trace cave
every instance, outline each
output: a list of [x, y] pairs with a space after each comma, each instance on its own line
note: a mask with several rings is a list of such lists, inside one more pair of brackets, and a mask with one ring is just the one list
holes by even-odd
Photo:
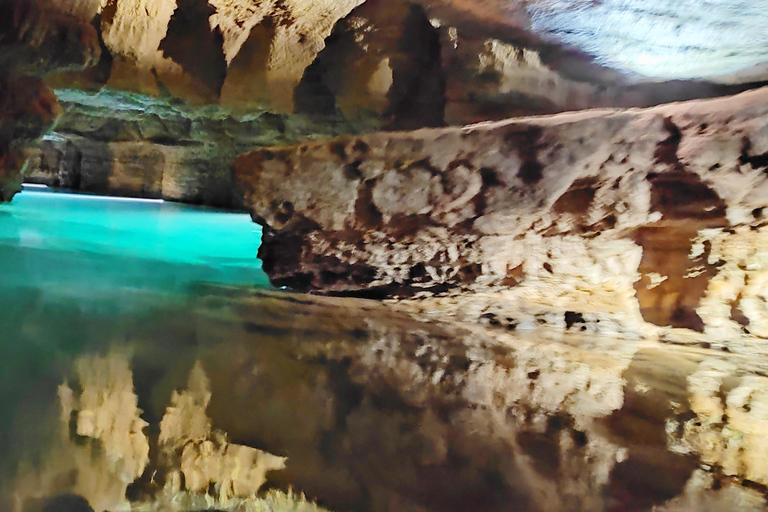
[[0, 433], [0, 510], [12, 512], [637, 512], [768, 511], [768, 37], [768, 5], [761, 1], [577, 0], [0, 0]]

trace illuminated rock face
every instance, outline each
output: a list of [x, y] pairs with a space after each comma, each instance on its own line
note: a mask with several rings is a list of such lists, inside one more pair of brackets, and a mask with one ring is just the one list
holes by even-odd
[[223, 207], [234, 207], [234, 188], [230, 165], [237, 155], [259, 146], [296, 143], [309, 137], [334, 136], [345, 132], [344, 128], [330, 121], [320, 122], [307, 116], [278, 114], [261, 111], [240, 113], [218, 106], [194, 107], [140, 95], [107, 90], [95, 95], [73, 90], [57, 90], [65, 113], [57, 119], [54, 130], [34, 147], [25, 150], [28, 157], [25, 178], [28, 182], [104, 194], [163, 199]]
[[[48, 83], [60, 88], [125, 90], [153, 96], [171, 110], [181, 102], [222, 106], [212, 117], [240, 119], [229, 110], [262, 114], [265, 110], [279, 116], [277, 123], [287, 126], [278, 137], [254, 137], [231, 144], [223, 132], [203, 141], [170, 128], [161, 135], [107, 138], [107, 133], [69, 132], [65, 120], [35, 158], [30, 171], [37, 181], [57, 182], [46, 169], [85, 154], [84, 189], [108, 193], [168, 198], [214, 205], [230, 205], [231, 181], [228, 169], [236, 154], [267, 144], [290, 144], [311, 133], [325, 136], [461, 124], [600, 107], [645, 107], [674, 101], [734, 94], [754, 86], [747, 75], [733, 78], [729, 84], [690, 80], [648, 82], [624, 75], [555, 40], [543, 40], [536, 31], [543, 13], [559, 12], [561, 5], [440, 0], [414, 2], [373, 0], [260, 2], [258, 6], [241, 0], [112, 0], [105, 2], [54, 2], [57, 16], [30, 14], [24, 24], [47, 36], [44, 43], [5, 45], [0, 60], [22, 73], [38, 75], [59, 69], [91, 68], [81, 72], [67, 72], [47, 77]], [[21, 152], [8, 150], [3, 154], [6, 170], [4, 199], [8, 199], [20, 184]], [[26, 97], [13, 99], [21, 110], [46, 103], [36, 135], [48, 127], [57, 113], [51, 93], [33, 99]], [[105, 104], [96, 117], [122, 119], [125, 114]], [[26, 146], [25, 135], [7, 129], [8, 138]], [[78, 117], [79, 105], [69, 102], [67, 117]], [[152, 117], [138, 123], [162, 129]], [[80, 183], [70, 177], [58, 183]], [[67, 163], [65, 175], [77, 165]], [[43, 90], [25, 85], [25, 91]]]
[[[581, 291], [611, 310], [622, 309], [624, 318], [699, 331], [725, 323], [747, 330], [766, 321], [763, 313], [751, 308], [752, 316], [744, 312], [744, 300], [756, 306], [754, 294], [745, 289], [766, 271], [763, 254], [752, 239], [764, 236], [767, 182], [765, 126], [768, 122], [767, 89], [730, 98], [673, 105], [638, 111], [592, 111], [464, 127], [351, 137], [287, 148], [269, 148], [241, 156], [235, 163], [236, 180], [254, 217], [266, 227], [261, 256], [274, 284], [325, 292], [404, 294], [455, 289], [518, 289], [555, 300], [578, 297]], [[745, 269], [730, 277], [731, 253], [738, 254]], [[706, 301], [733, 303], [727, 312]]]
[[[570, 26], [582, 23], [581, 15], [613, 27], [611, 34], [585, 32], [591, 45], [604, 40], [610, 54], [624, 39], [632, 39], [634, 27], [610, 25], [621, 9], [611, 4], [604, 9], [579, 6], [574, 17], [571, 2], [554, 3], [453, 0], [422, 0], [417, 2], [370, 0], [261, 2], [256, 6], [242, 0], [186, 0], [178, 3], [171, 0], [112, 0], [88, 9], [100, 33], [104, 58], [95, 69], [80, 74], [60, 76], [53, 81], [58, 85], [97, 88], [101, 86], [239, 107], [264, 107], [279, 112], [324, 112], [337, 110], [354, 126], [376, 128], [409, 128], [438, 125], [445, 119], [449, 124], [462, 124], [483, 119], [499, 119], [518, 114], [539, 114], [599, 106], [648, 106], [667, 102], [739, 92], [710, 83], [687, 82], [670, 84], [636, 83], [638, 77], [625, 76], [626, 68], [609, 59], [598, 64], [585, 53], [563, 45], [562, 35]], [[448, 103], [457, 102], [444, 118], [441, 106], [446, 88]], [[708, 43], [712, 51], [725, 47], [714, 34]], [[732, 78], [735, 84], [757, 79], [758, 75]], [[749, 48], [745, 63], [760, 59]], [[690, 73], [680, 78], [699, 79], [706, 74]], [[580, 46], [593, 53], [594, 48], [585, 43]], [[554, 39], [541, 38], [553, 31]]]

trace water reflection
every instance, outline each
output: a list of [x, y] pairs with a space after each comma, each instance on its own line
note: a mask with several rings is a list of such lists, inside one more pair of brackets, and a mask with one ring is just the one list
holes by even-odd
[[[218, 273], [220, 260], [200, 254], [202, 245], [188, 242], [194, 258], [142, 245], [129, 256], [105, 243], [84, 254], [20, 241], [21, 224], [4, 228], [4, 263], [28, 265], [32, 272], [26, 280], [4, 265], [0, 294], [0, 358], [4, 367], [0, 375], [0, 510], [41, 512], [52, 496], [84, 496], [96, 511], [203, 510], [318, 510], [311, 504], [296, 505], [282, 493], [293, 487], [330, 510], [383, 512], [524, 511], [763, 510], [764, 492], [713, 470], [715, 463], [705, 464], [702, 447], [713, 439], [703, 409], [694, 402], [687, 382], [717, 374], [728, 386], [701, 385], [700, 405], [723, 394], [751, 400], [766, 381], [759, 371], [720, 353], [689, 349], [649, 347], [638, 341], [552, 338], [536, 333], [493, 336], [484, 328], [420, 321], [391, 305], [353, 299], [312, 297], [231, 284], [210, 276], [251, 276], [258, 283], [257, 268], [236, 266], [237, 274]], [[47, 253], [59, 269], [38, 269], [40, 252]], [[43, 244], [67, 231], [45, 230]], [[88, 224], [88, 215], [75, 215], [75, 225]], [[763, 425], [757, 417], [749, 432]], [[209, 232], [218, 238], [217, 222]]]

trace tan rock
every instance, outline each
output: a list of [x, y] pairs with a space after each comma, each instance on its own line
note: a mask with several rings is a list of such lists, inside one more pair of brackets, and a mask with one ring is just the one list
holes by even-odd
[[[750, 332], [749, 324], [759, 332], [765, 319], [751, 292], [739, 285], [721, 296], [722, 280], [732, 281], [726, 246], [735, 248], [752, 281], [762, 275], [762, 253], [745, 250], [762, 231], [768, 186], [764, 158], [767, 89], [725, 99], [668, 105], [646, 110], [601, 110], [407, 133], [384, 133], [257, 151], [240, 157], [235, 164], [236, 180], [254, 217], [266, 227], [261, 256], [274, 284], [325, 292], [412, 294], [421, 290], [444, 291], [454, 287], [477, 290], [502, 289], [508, 300], [540, 305], [557, 304], [556, 312], [599, 311], [613, 304], [629, 331], [641, 332], [638, 313], [649, 323], [703, 331], [724, 324]], [[721, 300], [732, 301], [734, 310], [713, 305]]]

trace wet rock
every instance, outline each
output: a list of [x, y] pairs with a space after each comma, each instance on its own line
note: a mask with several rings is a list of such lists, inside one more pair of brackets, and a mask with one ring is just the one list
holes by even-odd
[[[748, 232], [764, 237], [763, 212], [768, 177], [763, 164], [766, 89], [725, 99], [672, 105], [640, 111], [593, 111], [456, 128], [351, 137], [287, 148], [269, 148], [244, 155], [235, 162], [235, 177], [254, 218], [266, 227], [260, 255], [273, 282], [315, 292], [412, 295], [420, 291], [483, 290], [509, 287], [522, 300], [562, 298], [561, 324], [564, 312], [599, 311], [598, 302], [614, 312], [621, 304], [634, 331], [645, 322], [702, 331], [720, 324], [712, 311], [706, 320], [696, 311], [717, 292], [715, 280], [728, 265], [728, 257], [713, 257], [711, 236], [722, 237], [737, 246]], [[756, 254], [747, 267], [754, 270], [750, 280], [763, 274], [762, 256]]]
[[49, 128], [61, 110], [54, 94], [43, 82], [40, 76], [58, 69], [79, 69], [94, 64], [100, 55], [95, 29], [77, 17], [32, 1], [17, 2], [6, 0], [0, 3], [0, 121], [0, 201], [9, 201], [21, 189], [23, 158], [21, 148], [26, 142], [36, 139]]

